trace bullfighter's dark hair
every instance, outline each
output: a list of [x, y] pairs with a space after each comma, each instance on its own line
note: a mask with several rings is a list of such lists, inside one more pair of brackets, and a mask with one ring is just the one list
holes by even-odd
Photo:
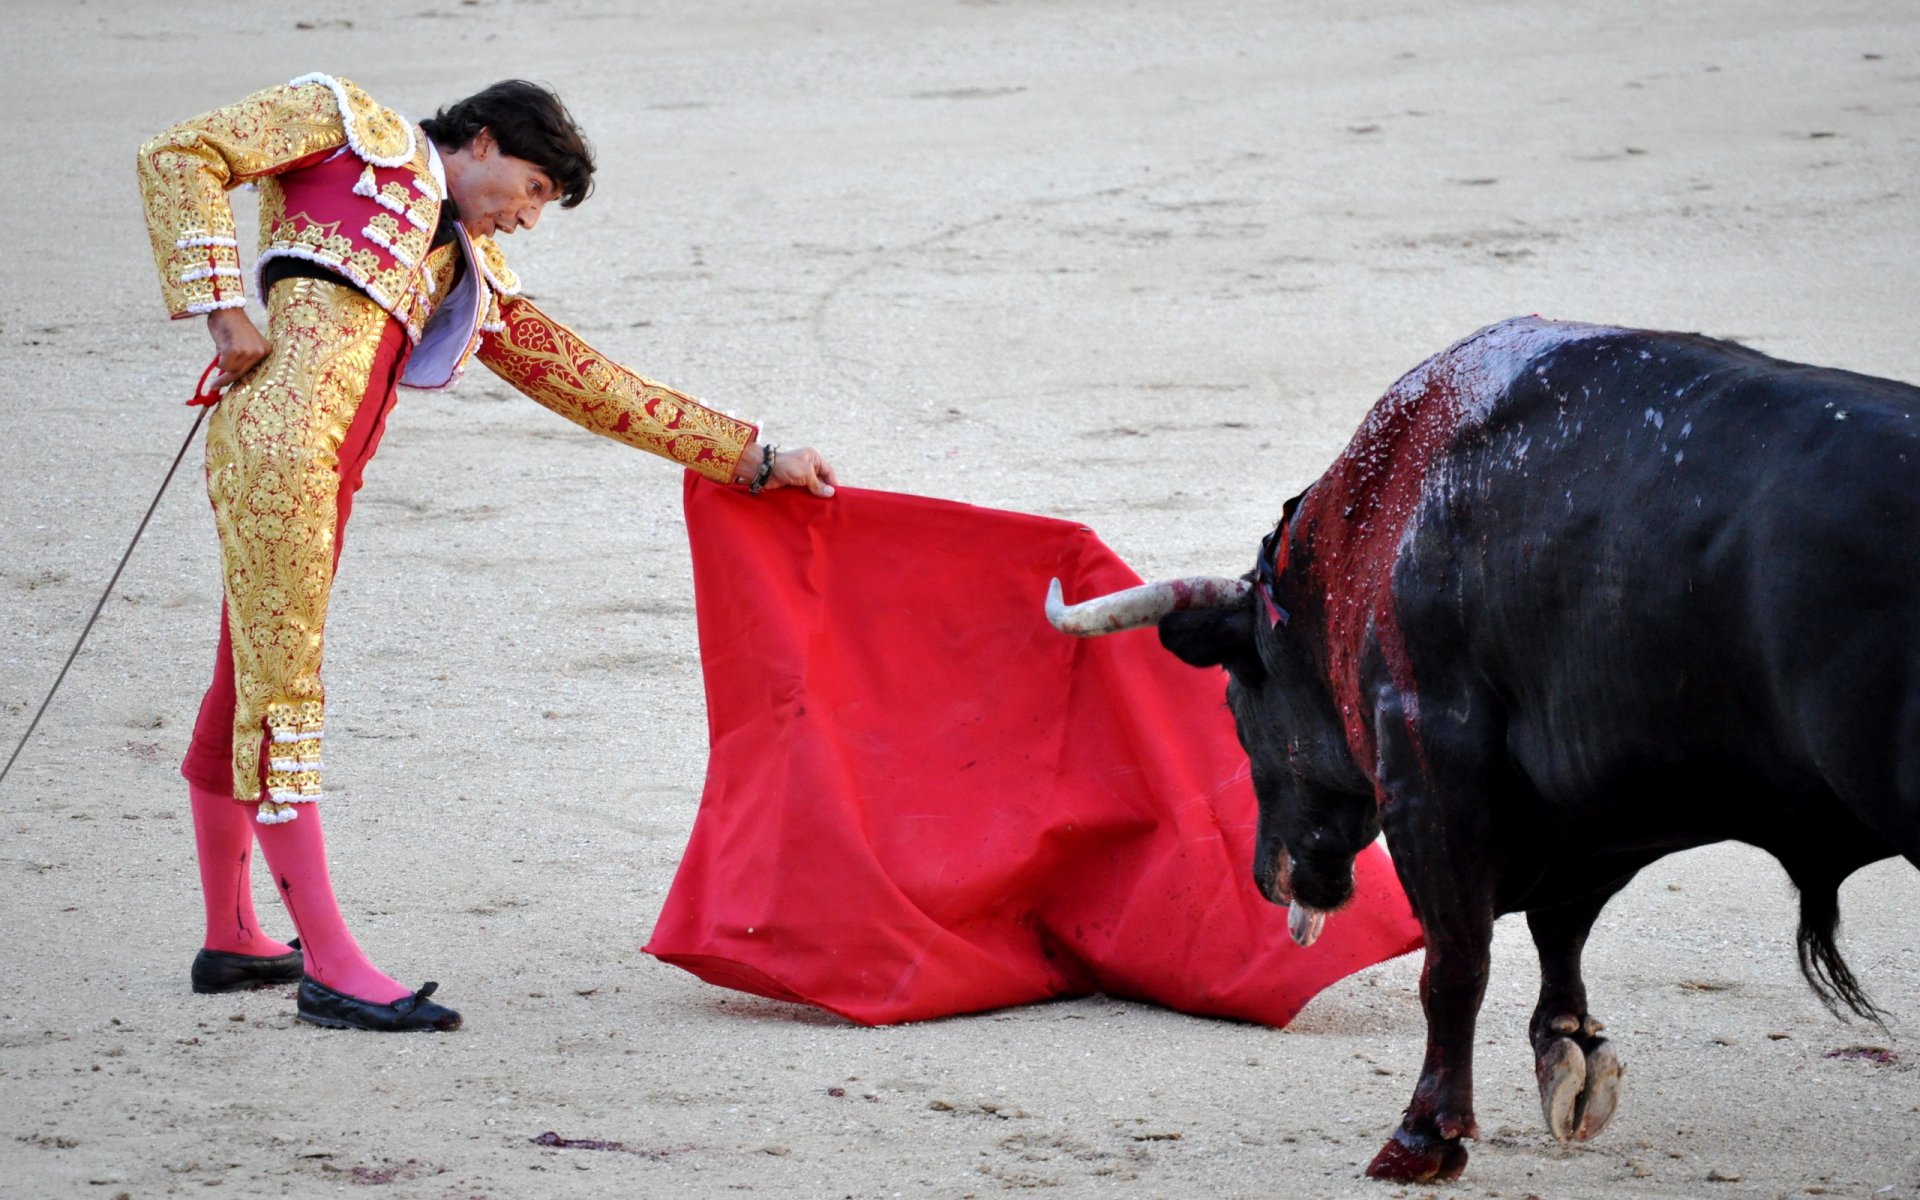
[[497, 81], [483, 90], [447, 106], [419, 124], [439, 147], [450, 150], [465, 147], [481, 130], [488, 130], [506, 154], [532, 162], [551, 177], [561, 197], [561, 207], [574, 208], [591, 194], [595, 167], [592, 149], [557, 94], [542, 85], [519, 79]]

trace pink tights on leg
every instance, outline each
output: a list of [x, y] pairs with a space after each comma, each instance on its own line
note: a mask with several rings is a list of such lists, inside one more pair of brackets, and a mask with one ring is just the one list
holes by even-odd
[[259, 926], [253, 902], [250, 867], [253, 849], [255, 806], [239, 802], [221, 794], [190, 786], [191, 809], [206, 918], [205, 949], [259, 957], [273, 957], [288, 954], [291, 948], [265, 934]]
[[[373, 1003], [391, 1003], [413, 992], [376, 968], [359, 948], [340, 911], [330, 879], [318, 804], [299, 804], [295, 821], [272, 825], [254, 825], [277, 890], [292, 917], [301, 940], [306, 974], [330, 989]], [[251, 819], [252, 806], [241, 806]]]

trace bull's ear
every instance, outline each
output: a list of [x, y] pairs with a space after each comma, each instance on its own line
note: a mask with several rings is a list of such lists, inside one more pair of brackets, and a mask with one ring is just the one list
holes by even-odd
[[1255, 639], [1253, 607], [1248, 604], [1224, 610], [1175, 612], [1162, 618], [1158, 624], [1159, 639], [1164, 647], [1190, 665], [1198, 667], [1223, 666], [1242, 679], [1257, 676], [1261, 670]]

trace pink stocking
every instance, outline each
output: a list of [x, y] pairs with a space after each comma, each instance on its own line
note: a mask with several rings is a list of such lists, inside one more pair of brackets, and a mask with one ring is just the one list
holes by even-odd
[[[413, 992], [373, 966], [361, 950], [346, 925], [331, 884], [320, 817], [320, 804], [304, 803], [296, 806], [297, 818], [291, 822], [254, 826], [278, 891], [301, 938], [306, 974], [333, 990], [374, 1003], [390, 1003]], [[241, 806], [251, 820], [252, 806]]]
[[190, 786], [191, 807], [206, 918], [204, 948], [236, 954], [271, 958], [289, 953], [289, 947], [267, 936], [259, 927], [253, 902], [250, 869], [254, 836], [254, 805], [238, 802], [220, 793]]

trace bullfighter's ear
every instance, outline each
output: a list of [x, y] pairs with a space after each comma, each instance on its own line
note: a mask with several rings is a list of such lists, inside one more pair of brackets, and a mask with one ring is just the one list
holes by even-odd
[[1196, 667], [1223, 666], [1242, 679], [1257, 677], [1262, 671], [1255, 642], [1253, 606], [1249, 603], [1225, 610], [1174, 612], [1159, 620], [1158, 631], [1162, 646], [1186, 662]]

